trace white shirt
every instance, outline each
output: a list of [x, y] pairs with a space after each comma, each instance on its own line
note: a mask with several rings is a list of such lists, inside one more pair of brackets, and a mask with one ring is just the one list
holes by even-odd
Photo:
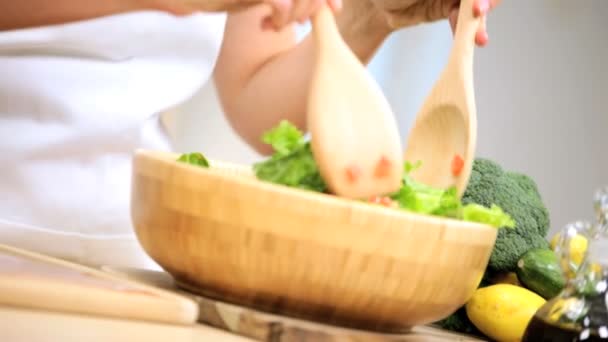
[[147, 11], [122, 14], [65, 24], [4, 32], [0, 33], [0, 242], [85, 263], [127, 266], [156, 267], [137, 243], [131, 224], [129, 209], [131, 160], [133, 151], [138, 148], [169, 150], [171, 146], [158, 114], [187, 100], [209, 80], [220, 48], [225, 22], [225, 14], [198, 14], [182, 18], [159, 12]]

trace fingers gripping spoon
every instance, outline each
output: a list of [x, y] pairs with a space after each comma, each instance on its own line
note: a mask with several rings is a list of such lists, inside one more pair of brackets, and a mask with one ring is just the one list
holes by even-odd
[[409, 134], [404, 160], [414, 163], [420, 161], [422, 165], [411, 173], [414, 179], [432, 186], [443, 188], [455, 186], [459, 196], [463, 194], [469, 179], [475, 154], [477, 122], [473, 80], [473, 65], [474, 39], [481, 20], [473, 16], [473, 0], [463, 0], [461, 3], [454, 41], [447, 65], [425, 101]]
[[363, 65], [346, 44], [341, 37], [330, 9], [325, 4], [311, 21], [316, 50], [316, 59], [312, 77], [308, 103], [308, 124], [312, 138], [311, 143], [312, 149], [321, 174], [331, 192], [341, 197], [360, 198], [385, 194], [399, 190], [403, 167], [403, 153], [399, 133], [393, 113], [379, 86], [373, 80]]

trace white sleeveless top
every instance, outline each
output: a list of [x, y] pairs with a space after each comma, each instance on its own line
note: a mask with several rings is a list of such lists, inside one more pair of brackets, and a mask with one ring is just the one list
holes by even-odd
[[141, 267], [156, 267], [137, 243], [131, 224], [129, 209], [131, 160], [133, 151], [138, 148], [166, 150], [171, 148], [167, 135], [160, 123], [159, 113], [185, 101], [209, 80], [220, 48], [225, 22], [225, 14], [199, 14], [179, 18], [161, 12], [148, 11], [122, 14], [55, 26], [0, 32], [0, 242], [85, 263]]

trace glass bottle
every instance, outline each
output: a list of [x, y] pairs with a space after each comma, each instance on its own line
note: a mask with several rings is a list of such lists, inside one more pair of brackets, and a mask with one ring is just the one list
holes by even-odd
[[[556, 250], [562, 271], [567, 281], [564, 289], [558, 296], [549, 300], [538, 310], [526, 329], [522, 342], [547, 342], [608, 341], [608, 232], [608, 187], [597, 192], [594, 200], [597, 218], [597, 222], [593, 224], [582, 221], [575, 222], [566, 226], [561, 233], [558, 245]], [[577, 234], [586, 238], [588, 242], [587, 251], [578, 264], [570, 254], [570, 243]]]

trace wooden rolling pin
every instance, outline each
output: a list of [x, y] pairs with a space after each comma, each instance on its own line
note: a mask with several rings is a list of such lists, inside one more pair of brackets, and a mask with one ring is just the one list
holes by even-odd
[[126, 319], [152, 321], [175, 324], [192, 324], [196, 322], [199, 314], [197, 302], [183, 296], [92, 268], [0, 244], [0, 305], [35, 309], [104, 316]]

